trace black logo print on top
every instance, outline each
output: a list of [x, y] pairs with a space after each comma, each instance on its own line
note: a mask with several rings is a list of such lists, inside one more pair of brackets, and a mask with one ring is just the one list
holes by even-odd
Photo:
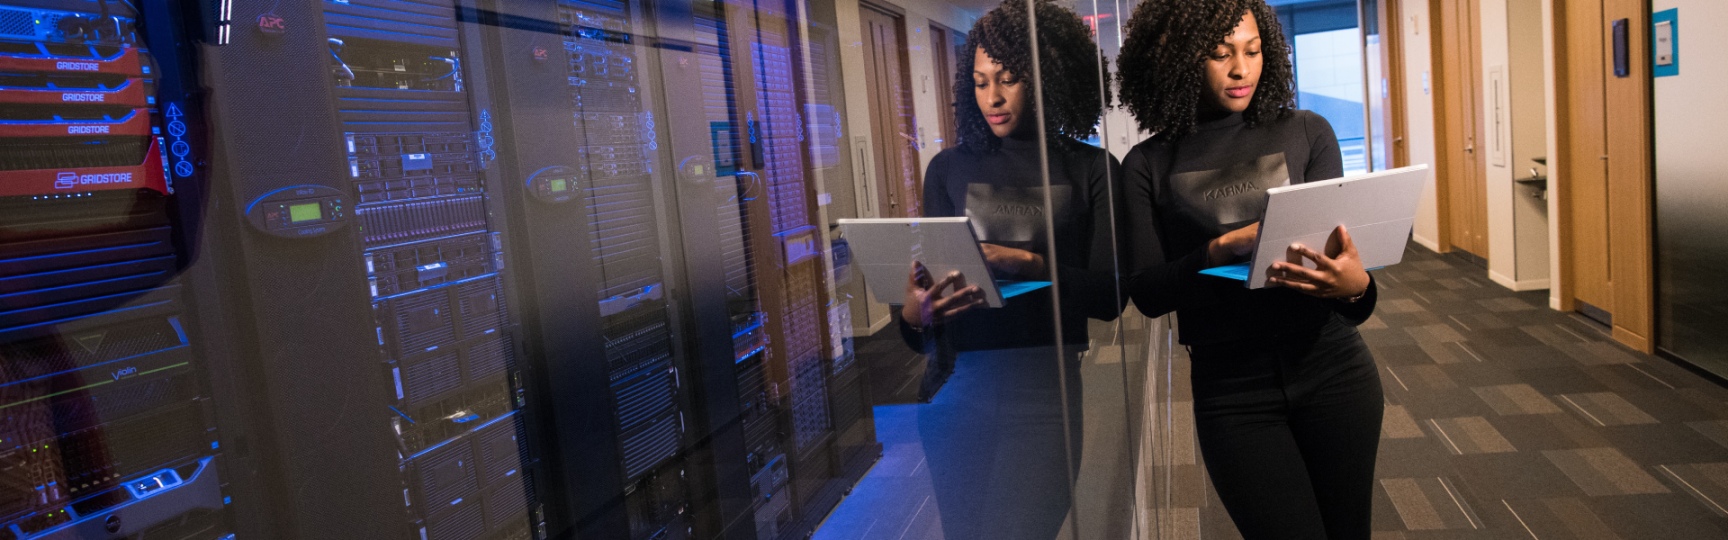
[[[971, 219], [973, 228], [980, 241], [1037, 252], [1044, 252], [1039, 247], [1046, 244], [1046, 227], [1044, 187], [999, 186], [986, 183], [969, 183], [966, 188], [965, 215]], [[1072, 213], [1072, 187], [1065, 185], [1055, 185], [1050, 188], [1052, 214], [1050, 218], [1057, 224], [1066, 223]]]
[[1217, 169], [1176, 173], [1170, 176], [1171, 199], [1176, 211], [1188, 214], [1195, 223], [1214, 224], [1217, 228], [1211, 234], [1221, 234], [1249, 224], [1260, 219], [1265, 211], [1265, 191], [1271, 188], [1290, 184], [1290, 178], [1284, 153], [1278, 152]]

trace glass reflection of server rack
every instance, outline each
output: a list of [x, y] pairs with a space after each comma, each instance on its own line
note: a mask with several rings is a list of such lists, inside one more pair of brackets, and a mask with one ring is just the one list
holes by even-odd
[[[156, 70], [164, 64], [175, 70], [169, 77], [183, 77], [175, 57], [156, 63], [147, 50], [153, 45], [132, 2], [62, 1], [0, 2], [0, 529], [20, 538], [69, 537], [219, 538], [228, 534], [215, 435], [207, 422], [207, 395], [197, 371], [204, 360], [193, 353], [198, 335], [185, 324], [190, 313], [177, 274], [186, 263], [171, 207], [171, 177], [193, 177], [180, 84]], [[154, 37], [172, 36], [178, 22], [157, 18]]]
[[555, 536], [586, 538], [681, 539], [692, 535], [691, 466], [686, 454], [688, 397], [685, 393], [682, 322], [677, 301], [669, 292], [674, 274], [661, 183], [670, 181], [660, 169], [649, 81], [639, 72], [647, 59], [638, 28], [639, 7], [623, 2], [538, 1], [492, 2], [476, 13], [488, 35], [491, 80], [496, 82], [499, 170], [508, 177], [516, 244], [536, 314], [526, 333], [532, 355], [545, 359], [540, 384], [554, 452], [551, 487], [558, 492], [548, 527]]
[[461, 51], [452, 2], [411, 3], [388, 0], [336, 0], [326, 4], [325, 18], [338, 106], [365, 266], [384, 361], [394, 385], [394, 404], [378, 413], [389, 417], [389, 428], [399, 440], [411, 515], [420, 534], [428, 538], [529, 538], [528, 512], [533, 496], [524, 478], [519, 447], [525, 422], [516, 414], [517, 394], [507, 376], [514, 364], [503, 278], [502, 233], [489, 223], [481, 146], [465, 89]]
[[733, 122], [738, 113], [730, 28], [718, 4], [697, 3], [693, 17], [704, 121], [709, 127], [709, 146], [720, 180], [715, 183], [718, 201], [717, 228], [726, 307], [732, 339], [733, 363], [739, 401], [738, 421], [742, 430], [755, 539], [776, 539], [782, 529], [790, 529], [796, 516], [792, 507], [787, 408], [779, 385], [771, 383], [768, 361], [769, 334], [766, 315], [763, 310], [753, 249], [752, 202], [765, 195], [758, 173], [737, 170], [743, 159]]
[[[213, 49], [218, 110], [229, 115], [226, 132], [229, 181], [251, 230], [241, 240], [246, 261], [279, 261], [248, 265], [256, 315], [273, 413], [274, 440], [289, 486], [319, 486], [283, 494], [279, 505], [302, 537], [348, 537], [380, 530], [384, 538], [459, 539], [523, 539], [544, 537], [526, 431], [526, 389], [513, 338], [516, 325], [507, 285], [503, 226], [492, 215], [486, 161], [490, 151], [487, 113], [474, 107], [455, 0], [306, 0], [279, 3], [263, 14], [222, 13], [236, 20], [272, 20], [255, 32], [218, 32], [234, 42]], [[281, 91], [306, 97], [301, 109], [258, 107], [259, 95]], [[316, 448], [299, 441], [307, 433], [329, 434]], [[299, 132], [292, 144], [260, 130]], [[255, 67], [257, 54], [290, 56]], [[250, 148], [270, 148], [274, 153], [260, 156]], [[332, 354], [346, 362], [324, 362]]]
[[809, 533], [838, 501], [849, 484], [834, 449], [835, 430], [830, 399], [831, 364], [821, 230], [816, 227], [816, 192], [808, 173], [807, 136], [802, 109], [809, 83], [796, 3], [770, 0], [754, 2], [755, 19], [737, 51], [748, 56], [744, 68], [752, 91], [743, 115], [751, 165], [761, 181], [747, 183], [760, 193], [750, 205], [754, 250], [769, 343], [766, 370], [770, 389], [780, 395], [787, 410], [787, 439], [783, 446], [789, 462], [792, 520], [774, 527], [779, 538], [790, 538]]
[[[846, 486], [857, 481], [863, 473], [881, 454], [881, 446], [876, 440], [874, 420], [864, 377], [852, 345], [852, 307], [848, 304], [850, 296], [840, 289], [851, 256], [843, 247], [821, 245], [829, 256], [823, 258], [830, 280], [823, 287], [829, 298], [825, 307], [828, 324], [826, 345], [831, 363], [829, 373], [829, 398], [834, 436], [834, 453], [839, 471], [839, 482]], [[803, 104], [803, 124], [810, 176], [831, 185], [847, 183], [836, 179], [852, 174], [843, 160], [848, 153], [843, 150], [842, 113], [831, 104], [845, 103], [845, 90], [839, 76], [838, 41], [834, 31], [835, 15], [830, 7], [811, 6], [804, 61], [807, 102]]]
[[642, 53], [632, 5], [621, 2], [590, 3], [545, 0], [488, 4], [477, 15], [495, 38], [492, 53], [499, 108], [501, 170], [513, 179], [511, 191], [521, 206], [512, 213], [523, 233], [517, 240], [537, 306], [530, 349], [546, 360], [544, 387], [559, 458], [554, 467], [561, 492], [552, 532], [599, 538], [686, 538], [692, 529], [687, 465], [683, 454], [687, 440], [678, 309], [668, 292], [668, 255], [662, 218], [655, 121], [640, 71]]
[[674, 362], [674, 321], [668, 303], [653, 176], [657, 146], [654, 117], [644, 102], [635, 37], [625, 2], [560, 2], [557, 21], [563, 31], [574, 123], [584, 139], [579, 154], [585, 157], [586, 179], [579, 188], [590, 219], [589, 236], [599, 272], [598, 292], [601, 324], [622, 462], [632, 539], [686, 535], [690, 525], [680, 522], [688, 504], [683, 471], [676, 458], [684, 446], [684, 423], [678, 400], [678, 367]]

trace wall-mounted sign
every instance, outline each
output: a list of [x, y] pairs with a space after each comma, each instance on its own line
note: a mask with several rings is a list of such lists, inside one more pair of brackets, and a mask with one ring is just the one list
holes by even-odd
[[1653, 50], [1652, 73], [1654, 77], [1678, 76], [1679, 72], [1678, 51], [1678, 8], [1672, 8], [1652, 14], [1652, 40]]

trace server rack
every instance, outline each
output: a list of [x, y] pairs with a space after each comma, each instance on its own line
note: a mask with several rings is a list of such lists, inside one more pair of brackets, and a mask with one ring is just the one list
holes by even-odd
[[496, 185], [486, 170], [493, 155], [488, 113], [468, 81], [485, 75], [468, 61], [473, 45], [458, 20], [462, 6], [451, 0], [298, 0], [271, 5], [219, 3], [204, 53], [213, 95], [217, 199], [223, 200], [209, 226], [235, 230], [207, 241], [222, 254], [213, 287], [237, 287], [223, 306], [231, 315], [208, 325], [237, 338], [237, 354], [254, 361], [242, 374], [263, 404], [245, 446], [261, 456], [262, 504], [279, 518], [242, 523], [251, 535], [314, 538], [537, 538], [546, 536], [536, 483], [541, 470], [528, 435], [531, 370], [520, 358], [514, 280], [506, 254], [509, 234], [497, 208]]
[[547, 365], [545, 382], [557, 473], [564, 495], [552, 529], [585, 538], [686, 538], [700, 528], [692, 494], [709, 489], [695, 469], [707, 470], [691, 453], [692, 364], [688, 346], [700, 332], [678, 297], [682, 288], [676, 246], [678, 209], [670, 207], [669, 181], [677, 174], [665, 165], [656, 113], [655, 62], [642, 37], [650, 19], [641, 7], [626, 2], [547, 1], [490, 3], [474, 17], [491, 37], [501, 161], [511, 200], [512, 217], [525, 233], [516, 241], [536, 300], [532, 349]]
[[[720, 11], [691, 3], [459, 2], [452, 0], [287, 0], [271, 4], [210, 2], [202, 20], [166, 2], [138, 2], [164, 22], [207, 23], [202, 49], [214, 137], [202, 145], [187, 60], [191, 41], [167, 23], [150, 25], [151, 44], [173, 44], [175, 80], [101, 72], [146, 47], [85, 46], [103, 80], [68, 86], [77, 76], [30, 76], [130, 104], [151, 83], [166, 100], [146, 103], [146, 116], [54, 117], [53, 122], [108, 126], [110, 137], [80, 138], [109, 161], [55, 150], [99, 187], [10, 197], [0, 294], [4, 360], [63, 353], [81, 366], [121, 367], [110, 386], [42, 397], [33, 379], [3, 386], [30, 403], [51, 401], [53, 419], [96, 418], [151, 427], [148, 437], [106, 437], [104, 449], [127, 466], [103, 481], [135, 481], [45, 513], [47, 505], [6, 524], [16, 533], [91, 528], [189, 536], [332, 537], [433, 538], [789, 538], [807, 534], [857, 476], [834, 436], [859, 420], [846, 412], [843, 347], [834, 338], [808, 171], [830, 151], [804, 146], [800, 91], [795, 15], [787, 9], [760, 18], [780, 25], [764, 39], [751, 4]], [[97, 14], [73, 22], [138, 19], [115, 2], [16, 0], [6, 5], [71, 4]], [[91, 279], [89, 283], [13, 279], [15, 267]], [[160, 347], [104, 365], [102, 356], [145, 341]], [[703, 114], [667, 114], [686, 103], [704, 103]], [[40, 97], [13, 91], [19, 77], [7, 77], [3, 97]], [[86, 369], [56, 375], [54, 385], [89, 375]], [[56, 110], [108, 110], [68, 100]], [[703, 101], [713, 84], [726, 88], [726, 99]], [[43, 103], [22, 103], [5, 114], [34, 113]], [[0, 57], [0, 71], [36, 65]], [[26, 36], [0, 23], [0, 41]], [[42, 46], [38, 57], [72, 49]]]
[[[850, 298], [839, 289], [850, 270], [850, 253], [841, 242], [837, 247], [826, 234], [816, 238], [823, 254], [822, 269], [827, 328], [826, 354], [828, 359], [829, 398], [834, 436], [832, 451], [836, 457], [837, 481], [847, 491], [881, 455], [881, 445], [877, 442], [868, 381], [865, 371], [858, 366], [853, 344]], [[802, 67], [805, 83], [801, 122], [807, 158], [807, 174], [818, 193], [828, 193], [827, 182], [849, 178], [851, 153], [846, 147], [841, 104], [845, 103], [846, 90], [840, 80], [839, 45], [834, 25], [837, 19], [832, 2], [796, 3], [804, 12]], [[818, 206], [825, 222], [832, 223], [831, 209]]]
[[743, 441], [743, 468], [748, 478], [748, 515], [734, 517], [734, 521], [749, 524], [730, 527], [731, 538], [773, 539], [795, 519], [790, 492], [791, 474], [787, 435], [790, 430], [784, 397], [768, 377], [769, 348], [768, 315], [763, 309], [753, 237], [761, 233], [751, 231], [751, 201], [761, 197], [760, 175], [748, 170], [740, 149], [746, 132], [735, 128], [739, 113], [738, 92], [732, 48], [734, 36], [721, 3], [698, 4], [693, 14], [695, 45], [700, 66], [700, 86], [703, 90], [702, 115], [708, 137], [707, 156], [716, 163], [715, 195], [708, 203], [716, 212], [720, 256], [713, 258], [723, 279], [723, 298], [731, 341], [727, 373], [736, 384], [737, 408], [736, 423]]
[[203, 337], [190, 324], [193, 312], [178, 274], [191, 260], [177, 212], [176, 182], [194, 182], [200, 172], [188, 158], [194, 141], [187, 124], [187, 73], [175, 44], [184, 29], [161, 3], [140, 3], [154, 11], [148, 19], [133, 4], [82, 0], [18, 0], [0, 3], [0, 237], [0, 534], [15, 538], [136, 536], [217, 538], [230, 535], [220, 468], [223, 457], [210, 418], [208, 387], [200, 372], [208, 359], [195, 353]]
[[[641, 537], [680, 532], [703, 538], [790, 538], [806, 534], [831, 509], [848, 483], [837, 470], [826, 385], [831, 361], [822, 293], [825, 278], [814, 223], [814, 188], [802, 179], [804, 141], [796, 110], [791, 19], [781, 12], [782, 35], [771, 80], [757, 81], [752, 73], [767, 73], [756, 45], [756, 5], [697, 2], [501, 2], [486, 7], [475, 18], [497, 35], [493, 58], [501, 163], [512, 197], [524, 269], [537, 299], [533, 348], [548, 360], [553, 411], [608, 411], [614, 414], [556, 418], [557, 473], [572, 496], [561, 508], [579, 537]], [[602, 384], [619, 373], [597, 356], [620, 343], [592, 330], [617, 324], [622, 315], [680, 328], [670, 340], [669, 368], [679, 375], [668, 399], [681, 407], [682, 449], [650, 470], [677, 471], [686, 481], [646, 493], [616, 434], [629, 434], [615, 391]], [[767, 131], [751, 104], [774, 103], [776, 170], [763, 171], [764, 157], [750, 154], [750, 130]], [[795, 306], [784, 303], [786, 231], [800, 252], [793, 273], [801, 277]], [[803, 419], [806, 489], [801, 500], [793, 494], [797, 418]], [[656, 240], [662, 260], [655, 266], [608, 253], [612, 245], [654, 254]], [[803, 352], [803, 391], [786, 376], [793, 346]], [[604, 218], [615, 211], [603, 203], [637, 208], [630, 215], [656, 220], [657, 225]], [[764, 176], [779, 183], [780, 211], [771, 208]], [[613, 241], [634, 226], [641, 245]], [[795, 215], [781, 221], [802, 224], [773, 230], [774, 213]], [[869, 409], [852, 403], [852, 425]], [[793, 326], [803, 330], [792, 339], [779, 337]], [[869, 461], [849, 475], [855, 483]], [[610, 281], [630, 284], [610, 291]]]
[[844, 321], [832, 297], [832, 277], [827, 260], [829, 247], [818, 203], [820, 175], [833, 173], [837, 126], [830, 124], [833, 114], [821, 115], [825, 98], [814, 91], [818, 85], [830, 84], [829, 77], [815, 78], [830, 58], [816, 57], [810, 5], [798, 1], [760, 0], [739, 3], [728, 19], [734, 32], [732, 51], [739, 86], [751, 88], [738, 99], [746, 158], [742, 160], [746, 188], [759, 194], [746, 202], [745, 211], [768, 344], [763, 365], [770, 393], [785, 410], [786, 436], [782, 444], [789, 465], [791, 508], [768, 538], [793, 538], [810, 533], [879, 456], [865, 394], [855, 391], [863, 383], [845, 354]]

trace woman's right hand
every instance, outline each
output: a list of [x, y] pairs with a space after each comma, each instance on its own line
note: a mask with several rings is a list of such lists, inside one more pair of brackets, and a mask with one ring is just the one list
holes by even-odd
[[[941, 324], [983, 303], [982, 290], [976, 286], [968, 286], [963, 275], [958, 272], [951, 273], [940, 280], [933, 281], [927, 269], [920, 262], [914, 261], [906, 284], [905, 302], [902, 307], [902, 318], [915, 329]], [[943, 295], [943, 290], [952, 290], [952, 294]]]
[[1229, 264], [1250, 254], [1256, 243], [1261, 223], [1257, 222], [1251, 225], [1237, 229], [1213, 240], [1208, 245], [1208, 266], [1214, 267]]

